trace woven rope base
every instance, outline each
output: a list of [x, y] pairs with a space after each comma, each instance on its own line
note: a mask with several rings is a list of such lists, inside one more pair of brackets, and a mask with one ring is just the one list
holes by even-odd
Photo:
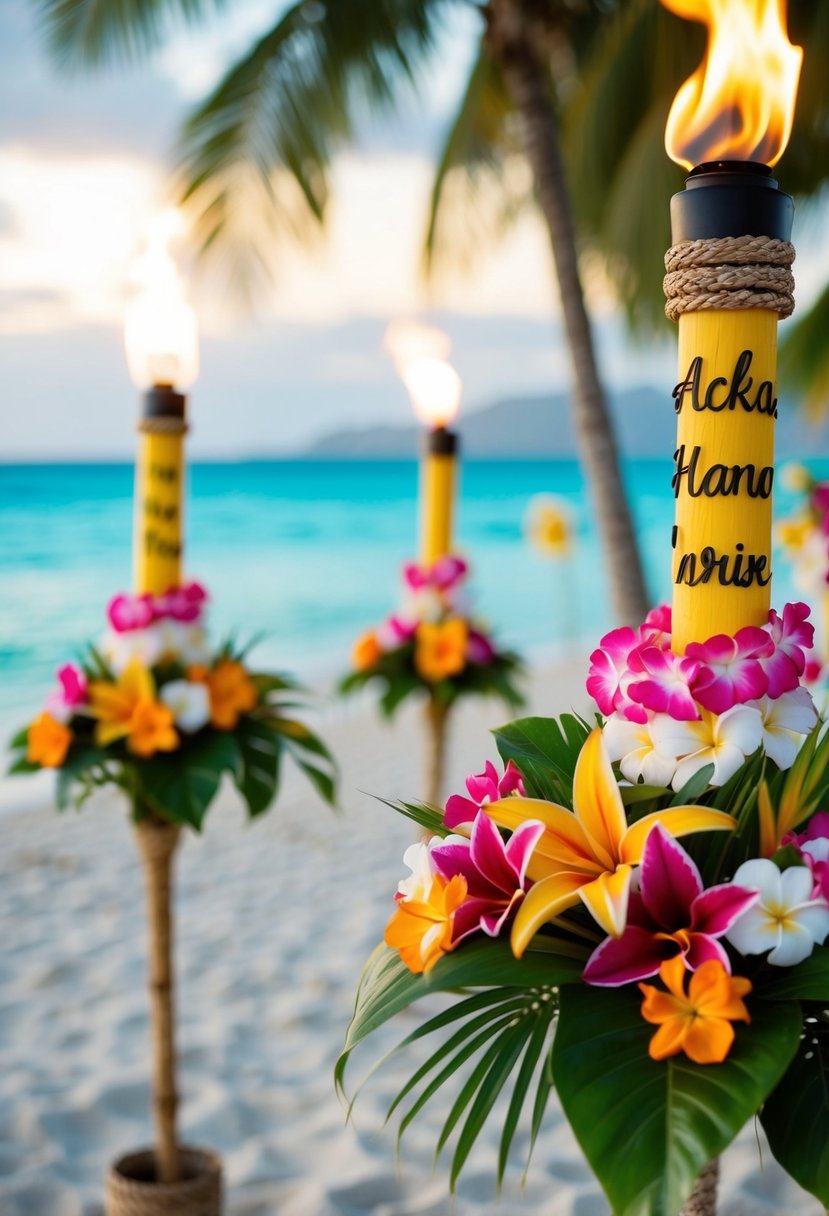
[[222, 1180], [220, 1159], [211, 1151], [181, 1146], [180, 1157], [183, 1179], [170, 1185], [155, 1182], [155, 1164], [152, 1150], [143, 1150], [128, 1154], [115, 1162], [108, 1172], [106, 1183], [105, 1216], [222, 1216]]

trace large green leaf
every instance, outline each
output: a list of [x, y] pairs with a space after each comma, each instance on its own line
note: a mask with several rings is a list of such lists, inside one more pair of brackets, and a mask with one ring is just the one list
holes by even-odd
[[91, 746], [72, 746], [64, 763], [57, 772], [56, 793], [56, 800], [59, 811], [66, 809], [74, 803], [79, 808], [91, 793], [94, 785], [93, 770], [101, 771], [108, 758], [105, 750]]
[[250, 816], [254, 817], [266, 811], [276, 795], [278, 787], [281, 752], [282, 748], [280, 738], [270, 726], [246, 716], [240, 720], [235, 733], [240, 755], [240, 762], [234, 773], [235, 784], [247, 804]]
[[781, 967], [767, 966], [761, 978], [755, 981], [757, 995], [767, 999], [778, 1000], [795, 1000], [825, 1002], [829, 1003], [829, 948], [818, 945], [810, 957], [792, 967]]
[[773, 1154], [786, 1171], [803, 1187], [816, 1196], [824, 1207], [829, 1207], [829, 1022], [825, 1011], [819, 1008], [812, 1016], [807, 1012], [804, 1037], [791, 1064], [777, 1087], [764, 1105], [761, 1118]]
[[499, 752], [505, 763], [511, 759], [522, 772], [528, 794], [561, 803], [567, 806], [572, 805], [572, 784], [576, 761], [589, 731], [588, 725], [574, 715], [564, 714], [558, 719], [532, 717], [514, 721], [493, 732]]
[[660, 1063], [648, 1058], [648, 1042], [655, 1029], [640, 1017], [641, 996], [635, 988], [609, 990], [580, 985], [561, 988], [559, 1023], [553, 1050], [553, 1072], [564, 1111], [617, 1216], [677, 1216], [701, 1169], [728, 1145], [757, 1110], [779, 1080], [797, 1048], [801, 1022], [799, 1005], [795, 1002], [777, 1004], [754, 1002], [751, 1025], [737, 1025], [735, 1044], [723, 1065], [697, 1066], [682, 1054]]
[[233, 735], [228, 732], [210, 732], [189, 742], [184, 748], [173, 753], [157, 755], [137, 765], [143, 795], [154, 810], [173, 823], [188, 824], [200, 830], [206, 810], [218, 790], [223, 772], [236, 772], [239, 761], [239, 750]]

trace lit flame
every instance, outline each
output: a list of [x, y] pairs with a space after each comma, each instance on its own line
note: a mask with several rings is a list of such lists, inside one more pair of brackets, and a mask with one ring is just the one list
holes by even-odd
[[445, 427], [455, 419], [459, 411], [462, 388], [460, 377], [451, 364], [444, 360], [430, 357], [414, 358], [401, 368], [401, 376], [410, 395], [415, 412], [419, 419], [426, 424], [435, 427]]
[[773, 166], [785, 150], [791, 131], [803, 51], [789, 42], [785, 26], [785, 0], [662, 0], [663, 5], [678, 16], [708, 25], [708, 47], [702, 64], [677, 92], [667, 121], [665, 143], [670, 158], [687, 169], [704, 162], [723, 160], [753, 161]]
[[183, 391], [197, 378], [199, 364], [197, 319], [186, 297], [185, 287], [168, 247], [181, 230], [181, 218], [174, 210], [160, 215], [149, 228], [145, 249], [130, 266], [130, 278], [135, 291], [125, 313], [125, 344], [130, 376], [139, 387], [168, 386]]
[[456, 418], [459, 411], [462, 387], [459, 375], [448, 361], [451, 345], [449, 337], [440, 329], [413, 321], [395, 320], [387, 327], [383, 345], [390, 356], [410, 395], [415, 413], [422, 422], [433, 427], [446, 427]]

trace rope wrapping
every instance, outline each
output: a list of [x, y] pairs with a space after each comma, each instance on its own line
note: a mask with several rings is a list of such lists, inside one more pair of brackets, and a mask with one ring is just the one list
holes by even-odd
[[181, 418], [170, 416], [152, 416], [140, 418], [136, 429], [141, 433], [154, 434], [185, 435], [189, 429], [187, 423]]
[[693, 1191], [683, 1207], [679, 1216], [715, 1216], [717, 1203], [717, 1192], [719, 1172], [719, 1159], [715, 1159], [702, 1170], [698, 1178]]
[[666, 301], [665, 311], [669, 319], [676, 321], [682, 314], [693, 311], [766, 309], [775, 312], [783, 319], [794, 311], [794, 280], [791, 270], [796, 251], [791, 242], [765, 237], [744, 236], [680, 242], [669, 249], [665, 256], [666, 273], [663, 284]]

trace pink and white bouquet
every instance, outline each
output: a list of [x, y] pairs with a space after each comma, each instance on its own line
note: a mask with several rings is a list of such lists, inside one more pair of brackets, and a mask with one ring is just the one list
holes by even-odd
[[593, 723], [570, 714], [516, 721], [494, 732], [504, 770], [490, 763], [440, 809], [408, 802], [398, 808], [430, 834], [408, 850], [383, 942], [366, 965], [336, 1079], [342, 1087], [349, 1056], [378, 1026], [421, 997], [442, 991], [449, 1001], [405, 1039], [406, 1045], [439, 1038], [391, 1103], [404, 1129], [446, 1087], [452, 1098], [436, 1148], [453, 1142], [450, 1184], [454, 1184], [500, 1093], [507, 1091], [496, 1170], [500, 1180], [523, 1119], [532, 1149], [553, 1089], [617, 1216], [677, 1216], [701, 1172], [758, 1112], [774, 1156], [797, 1182], [829, 1206], [829, 979], [829, 739], [802, 681], [813, 636], [805, 604], [789, 604], [760, 627], [690, 645], [683, 657], [670, 652], [670, 612], [658, 608], [639, 629], [614, 630], [593, 654], [587, 683], [600, 711]]
[[341, 683], [343, 693], [375, 680], [384, 686], [380, 707], [389, 714], [411, 693], [423, 690], [446, 707], [464, 693], [493, 693], [515, 707], [522, 699], [512, 680], [520, 668], [519, 656], [498, 648], [485, 627], [472, 616], [467, 583], [469, 570], [465, 560], [450, 554], [429, 565], [408, 562], [403, 569], [403, 596], [400, 608], [379, 626], [363, 634], [352, 649], [353, 670]]

